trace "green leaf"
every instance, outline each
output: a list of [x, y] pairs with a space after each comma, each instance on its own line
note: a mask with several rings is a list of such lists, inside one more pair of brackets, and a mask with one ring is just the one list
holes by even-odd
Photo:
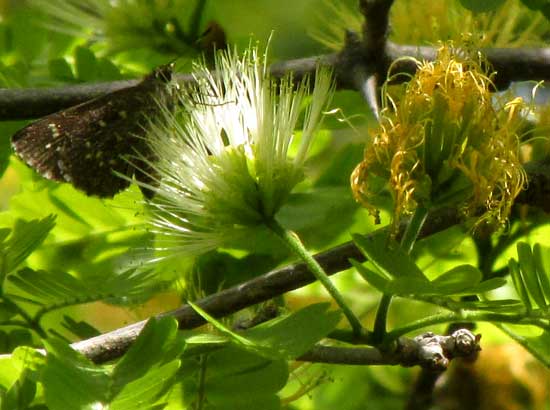
[[107, 272], [95, 277], [77, 277], [64, 272], [57, 272], [35, 271], [29, 268], [24, 268], [13, 274], [8, 275], [7, 280], [6, 294], [11, 298], [23, 301], [39, 307], [45, 312], [55, 308], [59, 308], [71, 305], [87, 303], [94, 301], [103, 300], [119, 297], [132, 299], [136, 297], [150, 294], [153, 281], [151, 271], [142, 271], [130, 270], [118, 274]]
[[431, 282], [435, 286], [440, 289], [459, 289], [459, 290], [476, 285], [482, 280], [482, 273], [476, 268], [474, 266], [465, 264], [455, 267], [439, 276]]
[[[348, 144], [335, 155], [331, 160], [330, 164], [323, 169], [323, 174], [321, 174], [315, 183], [316, 187], [329, 186], [342, 186], [347, 187], [349, 184], [349, 176], [353, 171], [357, 164], [361, 162], [364, 156], [364, 145], [355, 144], [357, 145]], [[331, 150], [335, 149], [332, 145], [328, 147]]]
[[[68, 184], [58, 184], [44, 180], [31, 182], [30, 170], [18, 163], [18, 172], [22, 175], [24, 190], [11, 198], [9, 214], [5, 213], [0, 216], [14, 218], [43, 218], [50, 214], [56, 214], [56, 225], [48, 237], [46, 243], [34, 252], [28, 266], [35, 269], [42, 269], [47, 271], [60, 270], [59, 260], [63, 261], [63, 270], [80, 275], [97, 276], [98, 272], [118, 272], [128, 269], [129, 263], [134, 266], [152, 258], [152, 252], [145, 251], [151, 248], [153, 235], [145, 229], [145, 220], [142, 206], [136, 201], [138, 193], [135, 188], [131, 188], [112, 199], [102, 199], [95, 197], [87, 197]], [[37, 185], [43, 184], [40, 190], [35, 190]]]
[[156, 402], [167, 390], [171, 386], [175, 375], [180, 366], [179, 357], [183, 351], [185, 340], [178, 333], [176, 320], [170, 317], [159, 319], [150, 319], [138, 338], [123, 358], [115, 367], [112, 374], [112, 383], [110, 387], [110, 394], [113, 398], [111, 409], [126, 410], [146, 408]]
[[350, 260], [350, 261], [357, 271], [370, 285], [374, 287], [382, 293], [386, 293], [387, 289], [389, 288], [390, 280], [387, 279], [380, 274], [369, 269], [359, 262], [353, 259]]
[[209, 334], [195, 334], [195, 332], [190, 331], [188, 332], [182, 332], [185, 336], [185, 340], [186, 342], [184, 352], [186, 357], [208, 353], [228, 346], [231, 344], [231, 340], [228, 336]]
[[424, 279], [413, 277], [402, 277], [390, 280], [388, 280], [381, 275], [365, 267], [357, 261], [351, 260], [352, 263], [362, 277], [374, 287], [383, 293], [393, 295], [398, 295], [406, 297], [436, 293], [435, 288], [431, 286], [430, 282]]
[[518, 263], [514, 259], [510, 259], [508, 263], [509, 270], [511, 275], [514, 286], [518, 295], [520, 299], [523, 303], [527, 310], [532, 310], [532, 307], [527, 290], [522, 278], [520, 271], [520, 267]]
[[178, 324], [176, 320], [170, 317], [166, 317], [161, 319], [150, 319], [138, 338], [121, 360], [116, 366], [113, 372], [113, 378], [114, 382], [111, 389], [114, 394], [130, 381], [143, 377], [151, 368], [160, 367], [169, 362], [173, 361], [180, 356], [185, 345], [185, 339], [178, 334]]
[[12, 357], [15, 362], [22, 371], [24, 369], [34, 381], [39, 381], [39, 377], [42, 370], [46, 362], [46, 358], [44, 354], [40, 352], [33, 348], [26, 346], [19, 346], [12, 352]]
[[441, 275], [431, 282], [437, 293], [449, 295], [468, 295], [485, 293], [505, 285], [507, 281], [503, 278], [494, 278], [481, 282], [482, 276], [481, 272], [475, 267], [471, 265], [460, 265]]
[[55, 79], [65, 82], [73, 81], [75, 80], [70, 64], [63, 58], [57, 58], [49, 61], [48, 66], [50, 76]]
[[388, 280], [381, 275], [367, 268], [355, 260], [351, 260], [351, 262], [361, 276], [374, 287], [383, 293], [405, 297], [424, 296], [434, 296], [465, 295], [480, 294], [502, 286], [507, 282], [502, 278], [494, 278], [480, 283], [481, 275], [478, 269], [470, 265], [460, 265], [446, 272], [431, 282], [422, 278], [414, 277], [400, 277], [390, 280]]
[[45, 342], [48, 353], [42, 377], [45, 393], [46, 403], [51, 410], [108, 408], [114, 410], [130, 410], [151, 409], [172, 384], [175, 375], [180, 365], [178, 358], [183, 349], [184, 341], [177, 333], [177, 322], [172, 318], [164, 318], [159, 320], [151, 319], [147, 324], [133, 346], [113, 369], [109, 366], [97, 366], [58, 339], [51, 339]]
[[97, 61], [97, 80], [104, 81], [108, 80], [110, 81], [115, 80], [119, 80], [123, 78], [118, 68], [112, 61], [107, 58], [99, 58]]
[[381, 292], [394, 295], [407, 296], [453, 295], [482, 293], [499, 287], [506, 283], [503, 279], [497, 278], [479, 283], [483, 275], [478, 269], [470, 265], [460, 265], [449, 270], [430, 282], [408, 254], [395, 244], [391, 248], [386, 245], [387, 240], [382, 232], [374, 235], [364, 236], [354, 235], [354, 241], [372, 264], [378, 269], [379, 273], [374, 272], [355, 261], [351, 261], [362, 277]]
[[355, 243], [373, 265], [384, 275], [388, 278], [407, 277], [412, 277], [427, 281], [428, 280], [409, 255], [400, 248], [398, 244], [388, 238], [385, 229], [369, 235], [365, 236], [354, 234], [353, 239]]
[[4, 331], [0, 329], [0, 353], [7, 353], [13, 351], [17, 347], [22, 345], [26, 345], [28, 346], [33, 345], [33, 337], [31, 333], [30, 329], [22, 328], [13, 328], [13, 329]]
[[474, 301], [462, 301], [456, 302], [456, 307], [469, 310], [485, 310], [502, 313], [507, 312], [518, 312], [523, 308], [523, 304], [519, 300], [507, 299], [500, 300]]
[[109, 409], [116, 410], [131, 410], [154, 409], [159, 407], [154, 406], [158, 399], [171, 387], [174, 378], [180, 366], [180, 361], [171, 361], [159, 367], [154, 367], [148, 371], [144, 377], [135, 378], [121, 389], [111, 403]]
[[96, 80], [97, 72], [97, 62], [94, 53], [90, 49], [83, 47], [77, 47], [75, 51], [75, 55], [76, 75], [79, 80], [85, 82], [90, 82]]
[[445, 295], [445, 293], [440, 290], [429, 282], [418, 278], [405, 277], [396, 279], [390, 282], [385, 293], [407, 297], [434, 295]]
[[13, 384], [17, 382], [23, 371], [23, 368], [19, 364], [16, 359], [9, 355], [2, 355], [0, 358], [0, 391], [7, 391]]
[[13, 51], [16, 57], [25, 60], [30, 64], [43, 53], [49, 39], [47, 32], [44, 28], [37, 24], [32, 25], [32, 30], [29, 22], [34, 18], [33, 14], [28, 7], [18, 7], [10, 11], [8, 21], [10, 28], [10, 42], [16, 45]]
[[540, 283], [543, 293], [547, 301], [550, 301], [550, 270], [547, 269], [544, 263], [542, 249], [541, 245], [537, 243], [534, 245], [533, 252], [534, 260]]
[[461, 5], [465, 8], [473, 12], [485, 12], [495, 10], [503, 4], [505, 0], [460, 0]]
[[34, 399], [36, 392], [36, 383], [30, 379], [24, 370], [20, 375], [19, 379], [11, 386], [2, 399], [0, 410], [27, 410], [30, 404]]
[[[237, 257], [225, 251], [216, 250], [196, 257], [192, 271], [192, 276], [188, 280], [196, 284], [200, 283], [200, 292], [208, 295], [229, 287], [237, 285], [253, 278], [264, 272], [267, 272], [275, 268], [280, 262], [280, 258], [276, 258], [271, 254], [259, 254], [253, 253]], [[188, 298], [194, 300], [193, 295], [188, 294]], [[181, 263], [177, 268], [181, 270]], [[225, 272], [221, 276], [220, 272]]]
[[12, 305], [4, 302], [0, 302], [0, 323], [4, 322], [8, 320], [19, 313], [15, 306]]
[[254, 342], [229, 329], [197, 305], [188, 301], [187, 303], [201, 316], [223, 334], [229, 338], [235, 343], [244, 349], [267, 358], [280, 358], [277, 351], [268, 347], [255, 344]]
[[288, 366], [286, 360], [270, 360], [235, 345], [228, 347], [204, 356], [201, 360], [191, 359], [184, 360], [181, 373], [184, 377], [183, 384], [184, 400], [189, 405], [185, 408], [196, 408], [197, 397], [202, 394], [208, 405], [208, 409], [217, 410], [280, 409], [280, 402], [276, 393], [285, 385], [288, 379]]
[[504, 286], [507, 282], [505, 278], [492, 278], [487, 280], [486, 280], [471, 288], [466, 289], [456, 295], [463, 294], [481, 294]]
[[0, 273], [2, 279], [8, 273], [12, 271], [28, 257], [37, 247], [41, 245], [44, 240], [55, 225], [55, 216], [50, 215], [40, 220], [36, 220], [26, 221], [18, 219], [15, 223], [13, 230], [10, 237], [2, 243], [0, 243], [0, 253], [4, 262]]
[[277, 218], [283, 226], [298, 232], [304, 242], [315, 248], [324, 248], [338, 244], [345, 240], [349, 240], [349, 228], [356, 222], [357, 214], [361, 209], [352, 196], [349, 186], [317, 186], [310, 189], [306, 192], [297, 192], [290, 195], [287, 201], [277, 214]]
[[330, 304], [326, 303], [321, 303], [310, 305], [289, 315], [279, 317], [247, 330], [243, 332], [247, 339], [258, 345], [266, 346], [277, 351], [279, 355], [290, 360], [295, 358], [305, 353], [312, 348], [314, 344], [326, 336], [336, 327], [340, 320], [341, 316], [340, 312], [336, 311], [329, 311]]
[[547, 306], [541, 285], [538, 278], [539, 274], [536, 268], [535, 260], [534, 260], [531, 248], [527, 243], [519, 242], [517, 246], [518, 259], [521, 276], [529, 294], [532, 298], [537, 306], [543, 309]]
[[44, 342], [47, 352], [46, 365], [43, 371], [41, 381], [44, 387], [45, 400], [49, 410], [86, 409], [100, 408], [109, 404], [109, 389], [111, 380], [107, 369], [95, 365], [83, 356], [75, 351], [67, 344], [57, 339], [51, 339]]

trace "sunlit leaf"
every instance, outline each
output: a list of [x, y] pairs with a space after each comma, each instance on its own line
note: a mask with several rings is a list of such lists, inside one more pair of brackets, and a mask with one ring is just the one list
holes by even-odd
[[520, 272], [520, 267], [518, 263], [514, 260], [510, 258], [508, 265], [514, 286], [520, 298], [520, 299], [528, 310], [532, 310], [532, 307], [527, 290]]
[[109, 401], [109, 386], [111, 382], [108, 370], [95, 365], [84, 357], [72, 349], [65, 343], [56, 339], [51, 339], [45, 343], [47, 351], [46, 365], [43, 371], [41, 380], [44, 387], [46, 403], [51, 410], [80, 409], [91, 409], [107, 405]]
[[527, 243], [521, 242], [517, 243], [517, 248], [519, 267], [521, 276], [528, 292], [537, 306], [544, 309], [547, 305], [545, 299], [539, 280], [539, 272], [537, 271], [531, 248]]
[[388, 278], [403, 277], [408, 276], [423, 279], [427, 281], [427, 279], [415, 263], [413, 259], [393, 241], [389, 239], [386, 231], [381, 231], [367, 236], [353, 235], [353, 240], [371, 263], [378, 269]]
[[293, 359], [305, 353], [312, 348], [314, 344], [326, 336], [334, 329], [340, 320], [341, 314], [337, 311], [332, 311], [328, 310], [330, 306], [328, 303], [312, 304], [291, 314], [276, 318], [243, 332], [247, 339], [254, 342], [259, 345], [268, 346], [274, 349], [281, 355], [289, 359]]
[[9, 286], [6, 290], [10, 297], [39, 307], [44, 311], [71, 305], [86, 303], [120, 297], [129, 298], [141, 296], [149, 294], [154, 283], [151, 271], [143, 271], [129, 270], [119, 274], [107, 273], [93, 277], [77, 277], [64, 272], [57, 272], [35, 271], [29, 268], [23, 268], [16, 273], [8, 276]]
[[507, 299], [500, 299], [502, 300], [470, 301], [460, 301], [456, 302], [456, 307], [469, 310], [486, 310], [496, 312], [500, 312], [504, 313], [511, 312], [521, 312], [523, 308], [523, 304], [519, 300]]
[[389, 286], [390, 280], [389, 280], [378, 273], [365, 267], [362, 263], [352, 259], [350, 261], [357, 271], [370, 285], [374, 287], [382, 293], [386, 293], [387, 289]]
[[4, 261], [1, 274], [2, 278], [8, 273], [12, 271], [28, 257], [37, 247], [41, 245], [44, 240], [55, 224], [55, 218], [52, 214], [40, 220], [33, 220], [29, 221], [17, 220], [10, 235], [7, 240], [0, 244], [0, 252]]
[[36, 383], [27, 376], [26, 372], [22, 372], [18, 380], [11, 386], [2, 399], [0, 407], [1, 410], [27, 410], [34, 399], [36, 392]]
[[[11, 198], [9, 215], [13, 218], [42, 218], [51, 214], [56, 214], [56, 225], [43, 245], [35, 250], [28, 264], [31, 268], [49, 270], [60, 269], [58, 261], [63, 260], [63, 270], [80, 274], [95, 274], [99, 272], [121, 271], [127, 269], [129, 264], [136, 265], [153, 257], [151, 249], [153, 236], [145, 229], [142, 205], [135, 202], [137, 192], [124, 192], [110, 200], [104, 200], [94, 197], [87, 197], [68, 184], [61, 184], [41, 180], [37, 182], [27, 181], [28, 187]], [[20, 169], [20, 173], [26, 178], [30, 172], [26, 169]], [[43, 188], [37, 191], [35, 185], [44, 184]]]
[[188, 404], [188, 408], [194, 408], [200, 395], [209, 403], [209, 408], [214, 410], [280, 409], [280, 403], [277, 393], [286, 383], [289, 375], [287, 362], [283, 360], [271, 360], [253, 353], [238, 346], [234, 345], [203, 356], [201, 360], [191, 359], [185, 360], [182, 364], [182, 374], [185, 378], [183, 384], [184, 398]]
[[533, 254], [536, 270], [538, 274], [538, 278], [540, 282], [541, 289], [543, 293], [546, 300], [550, 302], [550, 270], [547, 269], [544, 263], [542, 249], [541, 245], [537, 243], [533, 248]]
[[482, 274], [478, 269], [471, 265], [460, 265], [442, 274], [432, 281], [431, 283], [440, 289], [458, 289], [462, 288], [462, 289], [476, 285], [482, 280]]
[[185, 341], [177, 335], [177, 323], [172, 317], [158, 320], [150, 320], [134, 344], [123, 358], [113, 367], [96, 365], [72, 349], [65, 343], [56, 339], [50, 339], [45, 343], [48, 353], [42, 379], [47, 405], [51, 410], [108, 408], [115, 410], [149, 409], [169, 388], [180, 365], [179, 358]]
[[380, 274], [373, 271], [353, 259], [351, 262], [361, 276], [374, 287], [383, 293], [402, 296], [433, 296], [468, 295], [484, 293], [502, 286], [507, 282], [502, 278], [493, 278], [487, 281], [479, 282], [482, 276], [480, 271], [476, 268], [470, 265], [460, 265], [444, 273], [431, 282], [424, 278], [407, 276], [394, 278], [390, 280], [385, 278]]
[[188, 357], [212, 352], [221, 348], [227, 347], [232, 343], [230, 337], [216, 334], [197, 334], [191, 330], [187, 332], [183, 332], [186, 342], [184, 351], [184, 355]]
[[280, 358], [278, 352], [270, 347], [257, 344], [238, 333], [233, 331], [209, 314], [197, 305], [191, 302], [187, 302], [193, 309], [220, 332], [242, 348], [255, 354], [269, 358]]
[[37, 381], [40, 374], [46, 361], [46, 358], [44, 354], [33, 348], [26, 346], [21, 345], [14, 350], [11, 356], [21, 370], [27, 371], [34, 380]]

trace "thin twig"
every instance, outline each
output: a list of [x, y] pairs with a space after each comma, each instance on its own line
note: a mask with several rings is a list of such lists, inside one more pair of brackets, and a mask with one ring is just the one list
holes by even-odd
[[[110, 82], [37, 89], [0, 89], [0, 121], [16, 120], [38, 118], [123, 88], [135, 86], [140, 80]], [[497, 72], [495, 83], [498, 89], [505, 89], [512, 81], [543, 80], [550, 80], [550, 48], [493, 49], [482, 50]], [[355, 78], [356, 72], [347, 71], [341, 66], [352, 62], [340, 60], [338, 53], [278, 62], [270, 67], [272, 75], [279, 77], [291, 71], [297, 80], [306, 75], [314, 75], [318, 63], [332, 67], [337, 74], [336, 81], [338, 89], [357, 89]], [[414, 74], [417, 68], [413, 61], [401, 59], [402, 57], [411, 56], [421, 60], [434, 60], [437, 49], [433, 47], [423, 47], [407, 45], [397, 45], [388, 41], [386, 49], [389, 61], [394, 62], [393, 71]], [[174, 76], [178, 82], [183, 84], [192, 81], [192, 76], [188, 74], [178, 74]], [[360, 67], [370, 64], [359, 54], [349, 56]], [[407, 81], [406, 75], [400, 81]]]
[[374, 348], [365, 348], [333, 347], [318, 345], [298, 359], [306, 361], [338, 364], [367, 365], [390, 365], [413, 366], [418, 365], [425, 369], [442, 371], [446, 369], [451, 359], [458, 357], [474, 357], [480, 349], [479, 344], [480, 336], [475, 335], [466, 329], [459, 329], [449, 336], [441, 336], [428, 332], [414, 338], [402, 338], [398, 340], [395, 347], [390, 351], [384, 351]]

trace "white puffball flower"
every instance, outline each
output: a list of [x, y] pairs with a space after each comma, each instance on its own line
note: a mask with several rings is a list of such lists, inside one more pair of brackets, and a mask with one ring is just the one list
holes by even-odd
[[[309, 78], [295, 84], [290, 76], [277, 80], [271, 79], [266, 66], [258, 55], [257, 49], [252, 48], [239, 57], [236, 52], [220, 52], [215, 59], [215, 69], [211, 71], [203, 64], [199, 64], [194, 75], [195, 85], [178, 91], [178, 102], [176, 110], [165, 108], [160, 121], [152, 122], [147, 138], [157, 161], [151, 163], [157, 184], [148, 186], [156, 194], [151, 203], [155, 232], [162, 234], [157, 241], [158, 249], [177, 254], [199, 254], [219, 247], [272, 219], [286, 200], [294, 186], [304, 178], [303, 165], [313, 136], [320, 124], [323, 113], [333, 94], [333, 82], [327, 69], [317, 69], [315, 83], [309, 99]], [[294, 131], [305, 105], [305, 112], [298, 150], [294, 158], [289, 158], [289, 148], [294, 136]]]

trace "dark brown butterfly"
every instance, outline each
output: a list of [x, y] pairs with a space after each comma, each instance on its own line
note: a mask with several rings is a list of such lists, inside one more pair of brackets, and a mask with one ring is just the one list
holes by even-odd
[[[147, 120], [160, 114], [159, 100], [167, 101], [171, 93], [169, 84], [171, 80], [173, 64], [169, 64], [156, 69], [135, 86], [119, 90], [47, 116], [18, 131], [12, 138], [12, 146], [18, 156], [45, 178], [57, 181], [68, 182], [88, 195], [95, 195], [101, 197], [111, 197], [129, 186], [132, 176], [145, 185], [150, 184], [152, 179], [149, 162], [141, 159], [151, 158], [151, 152], [145, 137]], [[140, 185], [145, 195], [150, 196], [151, 192]]]

